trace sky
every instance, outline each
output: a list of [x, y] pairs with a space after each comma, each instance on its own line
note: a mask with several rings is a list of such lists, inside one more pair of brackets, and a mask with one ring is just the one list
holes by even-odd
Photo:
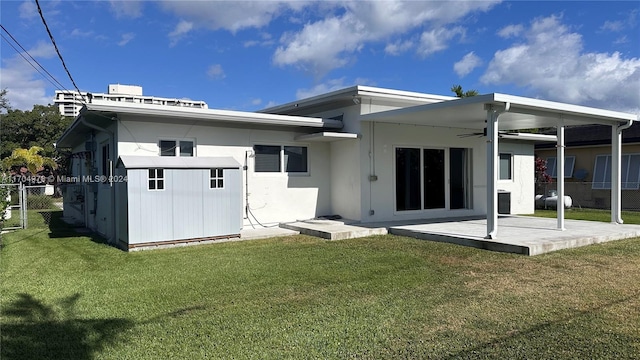
[[[140, 85], [146, 95], [207, 101], [209, 108], [252, 111], [355, 85], [362, 85], [442, 95], [454, 95], [449, 89], [455, 84], [484, 93], [497, 92], [640, 114], [640, 1], [634, 1], [278, 1], [40, 1], [42, 12], [66, 65], [81, 91], [107, 92], [107, 84]], [[52, 75], [67, 89], [74, 88], [58, 57], [38, 12], [35, 1], [4, 1], [0, 3], [2, 29], [0, 83], [14, 109], [30, 110], [34, 104], [52, 104], [56, 87], [40, 74], [11, 47], [10, 43], [29, 58], [10, 38], [9, 33]]]

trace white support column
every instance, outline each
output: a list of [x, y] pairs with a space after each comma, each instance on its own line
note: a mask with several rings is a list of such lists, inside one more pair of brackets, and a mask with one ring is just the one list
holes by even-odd
[[498, 207], [497, 186], [499, 166], [498, 160], [498, 113], [494, 110], [492, 106], [484, 106], [487, 111], [487, 116], [486, 120], [487, 124], [487, 203], [487, 239], [493, 239], [497, 238], [498, 224]]
[[621, 148], [622, 132], [619, 130], [617, 125], [612, 125], [612, 138], [611, 145], [612, 143], [611, 164], [611, 222], [621, 224], [623, 223], [621, 216], [621, 181], [620, 183], [621, 175]]
[[557, 185], [557, 228], [562, 231], [565, 230], [564, 222], [565, 192], [564, 170], [565, 168], [565, 155], [564, 122], [561, 116], [557, 126], [557, 159], [556, 163]]

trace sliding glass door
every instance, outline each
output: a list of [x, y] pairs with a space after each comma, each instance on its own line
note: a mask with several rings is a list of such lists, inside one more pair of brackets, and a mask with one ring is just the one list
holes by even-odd
[[448, 148], [448, 157], [445, 149], [439, 149], [404, 147], [397, 147], [395, 151], [395, 175], [396, 211], [402, 211], [436, 209], [457, 209], [470, 208], [470, 149], [458, 148]]

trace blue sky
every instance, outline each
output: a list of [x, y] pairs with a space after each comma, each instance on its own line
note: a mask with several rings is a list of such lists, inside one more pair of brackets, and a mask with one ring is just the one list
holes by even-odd
[[[499, 92], [636, 113], [640, 113], [640, 2], [636, 1], [468, 1], [352, 1], [330, 2], [302, 1], [171, 1], [167, 2], [103, 1], [42, 1], [41, 7], [57, 44], [77, 84], [82, 91], [105, 92], [110, 83], [141, 85], [147, 95], [205, 100], [211, 108], [252, 111], [356, 84], [452, 96], [449, 88], [455, 84], [484, 93]], [[1, 1], [1, 23], [36, 59], [68, 89], [73, 87], [55, 53], [33, 1]], [[8, 97], [15, 108], [30, 109], [35, 104], [51, 103], [56, 88], [39, 74], [2, 39], [0, 86], [8, 90]]]

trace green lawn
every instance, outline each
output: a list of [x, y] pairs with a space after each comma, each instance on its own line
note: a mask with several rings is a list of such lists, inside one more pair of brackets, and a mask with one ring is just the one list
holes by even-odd
[[528, 257], [393, 236], [379, 236], [333, 242], [302, 236], [126, 253], [101, 243], [98, 239], [77, 235], [59, 222], [60, 212], [54, 212], [49, 227], [43, 220], [30, 222], [31, 228], [2, 236], [1, 264], [1, 359], [196, 359], [205, 358], [254, 359], [435, 358], [640, 358], [640, 239], [634, 239]]

